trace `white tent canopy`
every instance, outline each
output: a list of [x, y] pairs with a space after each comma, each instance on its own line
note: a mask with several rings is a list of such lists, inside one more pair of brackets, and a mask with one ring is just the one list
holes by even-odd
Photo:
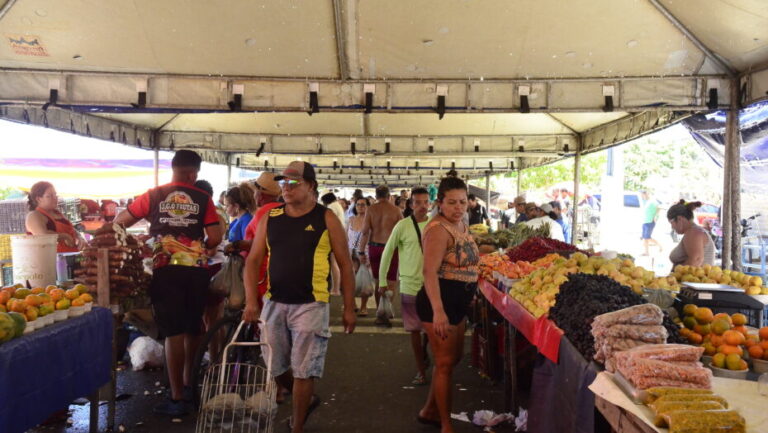
[[101, 0], [0, 0], [0, 100], [0, 117], [145, 147], [199, 149], [208, 161], [258, 169], [279, 169], [298, 156], [316, 165], [323, 184], [369, 186], [384, 182], [397, 186], [430, 181], [454, 166], [463, 177], [478, 177], [488, 172], [523, 168], [614, 145], [671, 124], [697, 111], [730, 107], [730, 86], [741, 88], [740, 104], [766, 99], [768, 83], [768, 2], [761, 0], [485, 0], [323, 0], [285, 1], [243, 0], [192, 2], [185, 0]]

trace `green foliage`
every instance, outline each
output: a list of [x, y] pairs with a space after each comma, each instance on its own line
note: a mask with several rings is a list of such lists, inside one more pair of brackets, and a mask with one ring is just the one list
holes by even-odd
[[14, 188], [10, 187], [5, 187], [7, 188], [0, 188], [0, 200], [5, 200], [18, 195], [18, 191]]

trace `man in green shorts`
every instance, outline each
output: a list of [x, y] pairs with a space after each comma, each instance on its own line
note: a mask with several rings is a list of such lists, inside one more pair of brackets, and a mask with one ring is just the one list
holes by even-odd
[[648, 191], [642, 191], [641, 196], [644, 202], [643, 211], [643, 221], [641, 238], [643, 242], [643, 247], [644, 251], [642, 255], [647, 257], [649, 254], [649, 246], [654, 245], [658, 247], [661, 252], [662, 248], [661, 245], [651, 237], [656, 224], [657, 215], [659, 210], [657, 201], [651, 197]]

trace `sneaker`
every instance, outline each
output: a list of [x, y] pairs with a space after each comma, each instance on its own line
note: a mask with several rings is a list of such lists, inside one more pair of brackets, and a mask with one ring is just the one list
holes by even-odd
[[154, 407], [153, 412], [156, 414], [169, 416], [174, 417], [179, 417], [185, 415], [189, 413], [189, 409], [187, 403], [182, 400], [175, 400], [169, 399], [165, 401]]

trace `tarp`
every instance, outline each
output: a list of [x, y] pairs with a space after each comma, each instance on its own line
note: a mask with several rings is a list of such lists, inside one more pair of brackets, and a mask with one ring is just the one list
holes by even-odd
[[[744, 191], [754, 193], [768, 193], [768, 102], [761, 102], [748, 107], [741, 111], [739, 117], [739, 127], [742, 141], [740, 166], [741, 170], [741, 184]], [[713, 113], [693, 116], [683, 121], [684, 126], [688, 129], [693, 137], [716, 164], [722, 168], [724, 159], [726, 113], [722, 110]]]

